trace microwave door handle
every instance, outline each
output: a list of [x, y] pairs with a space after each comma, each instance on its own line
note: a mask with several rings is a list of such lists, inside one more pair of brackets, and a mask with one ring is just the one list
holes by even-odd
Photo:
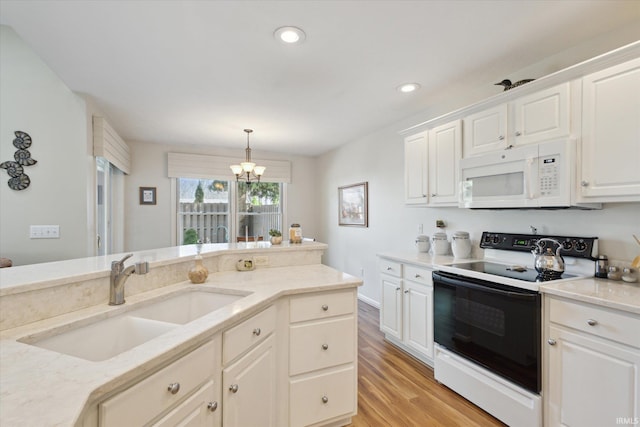
[[527, 199], [535, 199], [537, 195], [534, 189], [534, 180], [532, 176], [533, 174], [533, 167], [536, 159], [530, 157], [525, 160], [526, 164], [525, 172], [524, 177], [524, 185]]

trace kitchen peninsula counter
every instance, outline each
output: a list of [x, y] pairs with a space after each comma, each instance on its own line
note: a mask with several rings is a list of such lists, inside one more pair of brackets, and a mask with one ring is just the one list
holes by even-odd
[[[245, 257], [268, 256], [274, 265], [279, 263], [277, 252], [290, 259], [305, 259], [304, 250], [324, 252], [326, 245], [317, 242], [299, 246], [284, 246], [280, 248], [263, 248], [229, 247], [212, 249], [208, 254], [203, 250], [203, 258], [218, 258], [217, 263], [218, 271], [211, 272], [206, 282], [200, 286], [182, 281], [126, 296], [126, 304], [119, 306], [109, 306], [106, 298], [98, 304], [0, 331], [0, 425], [34, 425], [61, 426], [80, 425], [86, 410], [114, 391], [153, 372], [172, 360], [185, 354], [211, 339], [213, 335], [262, 310], [281, 297], [305, 293], [355, 288], [363, 283], [360, 279], [320, 264], [319, 259], [298, 265], [264, 267], [241, 272], [230, 269], [222, 257], [227, 256], [234, 260]], [[248, 295], [224, 307], [176, 328], [140, 345], [104, 361], [94, 362], [43, 349], [18, 341], [37, 334], [45, 334], [48, 330], [97, 316], [105, 318], [124, 313], [151, 298], [158, 298], [188, 289], [213, 290], [217, 292]], [[167, 264], [182, 265], [179, 270], [189, 269], [193, 264], [193, 253], [189, 248], [176, 249], [179, 259], [172, 258], [171, 250], [160, 250], [157, 261], [152, 264], [151, 269]], [[46, 282], [30, 282], [25, 285], [34, 296], [49, 289], [51, 304], [55, 304], [65, 290], [63, 278], [53, 278], [55, 284], [48, 288]], [[0, 295], [2, 310], [28, 310], [29, 307], [10, 306], [14, 302], [5, 295]], [[103, 276], [103, 271], [93, 271], [89, 268], [78, 274]], [[21, 290], [16, 283], [9, 288], [11, 296]], [[133, 257], [140, 259], [151, 255], [146, 252]], [[77, 298], [72, 288], [69, 293]], [[108, 278], [104, 284], [108, 288]]]

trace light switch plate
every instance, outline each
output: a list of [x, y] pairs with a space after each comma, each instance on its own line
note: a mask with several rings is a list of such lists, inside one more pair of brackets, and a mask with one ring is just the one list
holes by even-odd
[[60, 238], [60, 225], [31, 225], [29, 237], [32, 239], [56, 239]]

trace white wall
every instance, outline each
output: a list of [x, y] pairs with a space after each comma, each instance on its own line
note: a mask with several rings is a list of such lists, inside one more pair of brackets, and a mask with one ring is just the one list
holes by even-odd
[[[328, 265], [364, 279], [364, 285], [359, 290], [360, 296], [374, 303], [380, 301], [376, 254], [383, 252], [415, 252], [414, 242], [420, 224], [424, 224], [424, 233], [430, 235], [434, 232], [436, 219], [443, 219], [447, 225], [446, 231], [466, 230], [477, 247], [482, 231], [528, 233], [530, 225], [537, 226], [539, 233], [580, 236], [596, 236], [600, 238], [600, 253], [607, 254], [610, 259], [630, 260], [640, 253], [640, 249], [633, 240], [632, 234], [640, 235], [640, 203], [608, 204], [600, 211], [537, 211], [533, 210], [475, 211], [455, 208], [418, 208], [404, 206], [403, 139], [398, 132], [409, 127], [471, 104], [496, 93], [490, 81], [486, 87], [473, 92], [460, 93], [452, 81], [452, 85], [432, 95], [435, 102], [430, 110], [375, 132], [319, 157], [317, 164], [321, 231], [318, 237], [330, 245], [323, 261]], [[626, 28], [581, 45], [520, 71], [498, 73], [498, 76], [522, 78], [545, 75], [635, 41], [639, 36], [639, 27]], [[337, 187], [362, 181], [369, 181], [369, 228], [338, 227]]]
[[[0, 162], [12, 160], [16, 149], [13, 145], [14, 131], [19, 130], [26, 132], [32, 137], [31, 156], [39, 162], [32, 166], [25, 167], [25, 173], [31, 178], [31, 185], [25, 190], [17, 191], [10, 189], [7, 184], [9, 177], [4, 169], [0, 171], [0, 256], [9, 258], [17, 265], [81, 257], [87, 255], [89, 236], [89, 205], [91, 160], [87, 137], [86, 114], [84, 101], [68, 89], [64, 84], [32, 50], [8, 27], [0, 25]], [[60, 239], [29, 239], [29, 225], [60, 225]]]
[[[239, 135], [237, 150], [201, 146], [154, 144], [142, 142], [129, 142], [132, 161], [131, 174], [126, 178], [125, 193], [125, 250], [132, 251], [171, 246], [173, 228], [171, 212], [175, 210], [171, 203], [172, 195], [171, 179], [167, 177], [167, 156], [169, 152], [188, 153], [225, 156], [226, 157], [242, 157], [244, 154], [241, 135]], [[310, 157], [296, 156], [252, 150], [253, 157], [262, 159], [287, 160], [292, 161], [292, 182], [287, 185], [287, 208], [285, 214], [285, 231], [289, 224], [295, 222], [301, 224], [305, 236], [316, 237], [319, 231], [317, 227], [317, 209], [315, 159]], [[141, 187], [157, 187], [157, 205], [139, 205], [138, 189]]]

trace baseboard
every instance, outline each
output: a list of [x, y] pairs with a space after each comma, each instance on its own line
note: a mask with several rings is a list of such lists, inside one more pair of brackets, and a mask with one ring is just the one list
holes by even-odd
[[358, 296], [357, 296], [359, 300], [375, 308], [380, 309], [380, 303], [370, 298], [365, 296], [358, 293]]

